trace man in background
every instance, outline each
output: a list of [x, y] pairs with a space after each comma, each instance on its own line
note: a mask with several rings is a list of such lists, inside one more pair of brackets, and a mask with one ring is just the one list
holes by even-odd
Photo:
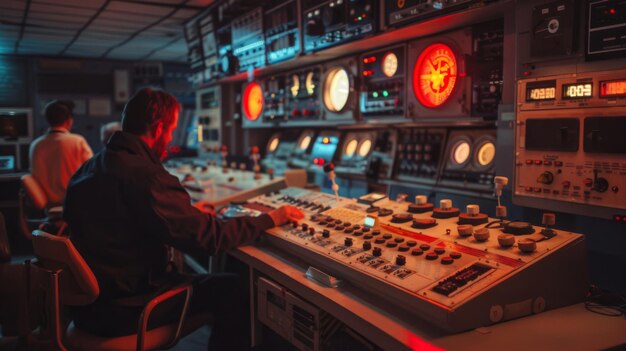
[[46, 133], [31, 143], [29, 155], [32, 175], [39, 183], [43, 189], [48, 200], [48, 207], [62, 205], [68, 183], [71, 177], [81, 165], [93, 155], [92, 151], [85, 139], [79, 135], [70, 133], [73, 123], [73, 113], [74, 103], [70, 101], [64, 101], [54, 100], [45, 107], [45, 115], [50, 127]]

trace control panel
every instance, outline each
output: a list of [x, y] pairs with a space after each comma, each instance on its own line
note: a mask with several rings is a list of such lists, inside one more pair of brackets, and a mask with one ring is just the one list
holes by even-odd
[[310, 158], [311, 152], [317, 133], [312, 130], [308, 129], [303, 131], [300, 135], [297, 140], [296, 145], [289, 161], [289, 165], [295, 168], [308, 168], [310, 164]]
[[584, 300], [588, 284], [584, 274], [563, 274], [567, 271], [584, 271], [586, 251], [582, 235], [553, 229], [554, 217], [546, 214], [546, 229], [523, 222], [511, 222], [503, 218], [493, 219], [482, 213], [478, 205], [468, 205], [462, 210], [449, 200], [442, 200], [438, 205], [428, 203], [425, 196], [417, 196], [415, 202], [402, 197], [392, 200], [380, 194], [369, 194], [357, 199], [348, 199], [298, 188], [286, 188], [277, 193], [254, 198], [248, 201], [255, 208], [274, 208], [284, 204], [296, 205], [307, 215], [302, 221], [270, 229], [268, 235], [269, 243], [284, 249], [309, 264], [378, 296], [388, 303], [395, 304], [445, 330], [455, 332], [511, 319]]
[[214, 80], [219, 75], [218, 58], [218, 50], [215, 32], [215, 27], [212, 14], [210, 11], [206, 16], [202, 18], [198, 21], [203, 54], [204, 62], [204, 75], [203, 79], [205, 83]]
[[211, 153], [222, 144], [221, 139], [221, 112], [220, 103], [221, 99], [219, 86], [212, 86], [207, 88], [196, 90], [196, 105], [198, 108], [197, 112], [198, 118], [197, 122], [198, 126], [198, 141], [200, 145], [199, 151], [203, 157], [202, 152], [207, 152]]
[[373, 148], [376, 137], [376, 132], [371, 131], [367, 132], [347, 132], [343, 138], [341, 150], [338, 155], [338, 160], [335, 169], [336, 172], [340, 177], [344, 174], [348, 174], [365, 176], [368, 164]]
[[264, 19], [265, 29], [265, 42], [267, 57], [267, 63], [271, 64], [287, 60], [295, 57], [301, 52], [301, 45], [300, 34], [298, 26], [298, 1], [292, 0], [282, 4], [265, 12]]
[[443, 152], [446, 144], [446, 130], [437, 128], [407, 128], [399, 130], [395, 167], [398, 180], [416, 182], [428, 184], [436, 184]]
[[378, 130], [376, 134], [376, 138], [374, 142], [373, 149], [371, 153], [369, 163], [366, 171], [366, 175], [369, 181], [377, 181], [381, 179], [390, 179], [393, 171], [394, 159], [395, 151], [398, 143], [397, 130], [385, 129], [383, 130]]
[[622, 57], [626, 56], [626, 4], [621, 0], [601, 0], [597, 1], [587, 1], [587, 20], [588, 25], [587, 29], [586, 48], [587, 48], [586, 55], [587, 59], [601, 59]]
[[491, 192], [493, 185], [493, 181], [495, 174], [496, 138], [496, 129], [451, 129], [449, 135], [445, 153], [443, 159], [443, 171], [441, 175], [440, 185], [446, 186], [468, 188], [478, 190], [482, 189]]
[[353, 1], [351, 0], [332, 0], [328, 1], [302, 0], [303, 8], [302, 19], [304, 30], [303, 37], [304, 51], [308, 53], [318, 51], [333, 46], [360, 38], [375, 33], [378, 27], [377, 14], [378, 1], [370, 0]]
[[336, 156], [337, 151], [341, 141], [341, 133], [334, 131], [322, 131], [317, 136], [313, 143], [310, 155], [310, 162], [308, 168], [308, 170], [318, 173], [324, 172], [324, 166], [334, 161]]
[[265, 39], [263, 29], [263, 15], [262, 8], [260, 7], [235, 19], [231, 22], [232, 38], [232, 45], [233, 55], [237, 58], [238, 66], [237, 70], [240, 72], [246, 72], [251, 69], [258, 68], [265, 66]]
[[320, 93], [322, 89], [320, 81], [321, 77], [321, 67], [313, 67], [309, 69], [289, 73], [285, 75], [286, 97], [286, 102], [287, 106], [286, 111], [289, 120], [293, 121], [312, 120], [317, 120], [321, 118]]
[[271, 136], [266, 146], [265, 157], [261, 160], [261, 164], [265, 169], [267, 174], [271, 168], [274, 175], [283, 175], [288, 167], [288, 162], [296, 146], [296, 140], [290, 137], [286, 131], [282, 133], [276, 133]]
[[465, 9], [475, 4], [483, 4], [491, 1], [463, 0], [403, 0], [401, 1], [384, 1], [385, 7], [385, 19], [387, 27], [400, 27], [412, 23], [426, 19], [447, 14], [454, 11]]
[[557, 208], [561, 211], [611, 219], [626, 215], [626, 198], [623, 193], [626, 188], [626, 141], [622, 131], [626, 121], [626, 69], [617, 71], [593, 72], [520, 80], [517, 87], [516, 141], [515, 145], [516, 155], [514, 201], [525, 206], [544, 208]]
[[263, 122], [286, 121], [288, 118], [286, 107], [287, 91], [285, 85], [285, 80], [283, 75], [274, 75], [267, 78], [263, 82], [265, 87], [264, 92], [264, 97], [265, 105], [263, 109]]
[[404, 118], [405, 106], [405, 96], [406, 47], [403, 45], [364, 54], [360, 58], [360, 72], [362, 79], [362, 87], [359, 101], [361, 114], [365, 120], [380, 118], [385, 119], [396, 117], [399, 118]]

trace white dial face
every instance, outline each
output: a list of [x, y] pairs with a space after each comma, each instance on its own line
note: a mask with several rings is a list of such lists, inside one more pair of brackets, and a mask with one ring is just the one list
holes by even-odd
[[464, 141], [462, 141], [457, 143], [454, 147], [452, 154], [452, 161], [456, 164], [460, 164], [458, 165], [465, 163], [468, 159], [470, 155], [471, 148], [468, 142]]
[[274, 152], [276, 149], [279, 143], [279, 139], [278, 137], [274, 137], [270, 142], [268, 149], [269, 152]]
[[300, 87], [299, 75], [295, 74], [292, 77], [292, 83], [290, 89], [292, 97], [296, 97], [298, 94]]
[[492, 163], [495, 157], [496, 149], [494, 143], [490, 142], [487, 142], [480, 146], [480, 147], [477, 153], [477, 159], [478, 163], [482, 166], [486, 166]]
[[365, 139], [361, 144], [358, 151], [358, 155], [362, 157], [366, 157], [371, 149], [372, 143], [370, 139]]
[[397, 72], [398, 66], [398, 59], [396, 55], [392, 52], [385, 54], [382, 61], [381, 66], [382, 64], [382, 70], [385, 76], [390, 77], [392, 77]]
[[345, 151], [344, 152], [344, 156], [348, 157], [352, 157], [355, 153], [357, 148], [357, 145], [358, 143], [356, 139], [351, 139], [346, 145]]
[[311, 136], [307, 135], [301, 139], [301, 140], [299, 144], [299, 148], [302, 150], [306, 150], [308, 147], [311, 141]]
[[332, 112], [339, 112], [344, 108], [348, 100], [350, 92], [350, 82], [348, 74], [346, 70], [340, 67], [337, 67], [330, 70], [324, 83], [324, 104], [327, 109]]

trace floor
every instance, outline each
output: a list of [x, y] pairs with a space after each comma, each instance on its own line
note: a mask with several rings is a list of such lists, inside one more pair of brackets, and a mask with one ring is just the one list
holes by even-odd
[[182, 351], [207, 351], [207, 345], [210, 334], [210, 327], [207, 326], [202, 328], [180, 340], [176, 346], [169, 350]]

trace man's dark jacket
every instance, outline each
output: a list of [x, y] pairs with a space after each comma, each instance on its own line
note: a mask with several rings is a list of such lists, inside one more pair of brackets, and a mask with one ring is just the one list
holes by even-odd
[[101, 291], [98, 303], [114, 299], [151, 293], [165, 275], [168, 259], [167, 245], [193, 255], [205, 255], [232, 248], [255, 239], [261, 231], [273, 226], [273, 222], [267, 214], [251, 219], [237, 219], [221, 221], [192, 207], [190, 198], [176, 177], [168, 173], [148, 146], [136, 136], [125, 132], [116, 132], [111, 138], [105, 149], [86, 162], [74, 175], [70, 181], [65, 199], [64, 216], [70, 226], [70, 238], [98, 279]]

